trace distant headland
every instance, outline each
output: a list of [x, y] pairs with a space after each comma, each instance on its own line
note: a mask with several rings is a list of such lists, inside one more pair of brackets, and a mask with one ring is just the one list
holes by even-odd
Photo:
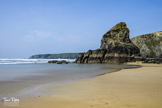
[[58, 54], [39, 54], [30, 56], [29, 59], [59, 59], [57, 58], [64, 59], [76, 59], [77, 58], [79, 53], [62, 53]]

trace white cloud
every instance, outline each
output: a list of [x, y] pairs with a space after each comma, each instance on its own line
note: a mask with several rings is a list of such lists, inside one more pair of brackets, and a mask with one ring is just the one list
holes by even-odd
[[34, 30], [36, 31], [30, 31], [30, 33], [25, 36], [24, 39], [37, 40], [39, 40], [47, 38], [51, 36], [53, 34], [51, 32], [45, 31], [47, 32], [43, 31], [38, 31]]
[[67, 44], [71, 43], [75, 43], [79, 42], [80, 38], [79, 40], [79, 37], [75, 36], [65, 36], [67, 37], [63, 36], [65, 37], [61, 36], [56, 36], [58, 37], [54, 36], [53, 38], [59, 43], [63, 43]]
[[49, 41], [49, 39], [54, 41], [58, 43], [69, 44], [76, 43], [80, 41], [81, 41], [81, 36], [72, 36], [68, 34], [64, 35], [66, 34], [59, 34], [59, 36], [57, 32], [54, 32], [54, 33], [47, 31], [40, 31], [34, 30], [36, 31], [31, 31], [24, 37], [23, 38], [24, 40], [31, 41], [37, 41], [45, 39], [49, 38], [48, 39]]

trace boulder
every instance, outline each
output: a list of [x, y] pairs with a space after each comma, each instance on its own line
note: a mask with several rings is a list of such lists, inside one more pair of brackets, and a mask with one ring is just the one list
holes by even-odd
[[58, 61], [57, 64], [62, 64], [62, 61]]
[[52, 63], [57, 63], [58, 61], [57, 60], [53, 60]]
[[57, 63], [59, 61], [55, 60], [51, 60], [53, 61], [48, 61], [48, 63]]
[[52, 63], [63, 64], [63, 63], [66, 64], [70, 63], [64, 60], [60, 61], [54, 60], [52, 61], [48, 61], [48, 63]]
[[52, 63], [52, 61], [48, 61], [48, 63]]

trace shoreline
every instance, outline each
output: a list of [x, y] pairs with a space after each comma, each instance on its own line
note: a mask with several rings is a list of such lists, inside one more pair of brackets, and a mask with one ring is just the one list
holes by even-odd
[[[46, 86], [55, 85], [61, 84], [74, 82], [79, 81], [85, 80], [93, 78], [104, 75], [110, 73], [116, 72], [122, 70], [122, 69], [133, 68], [138, 68], [141, 66], [139, 65], [126, 65], [124, 64], [122, 65], [126, 67], [122, 68], [104, 68], [100, 70], [104, 72], [101, 74], [99, 74], [95, 76], [85, 78], [74, 80], [64, 81], [58, 82], [54, 82], [46, 83], [38, 84], [34, 85], [36, 84], [29, 86], [29, 84], [28, 83], [24, 83], [24, 82], [21, 84], [21, 81], [18, 87], [22, 89], [15, 90], [11, 92], [7, 91], [9, 92], [6, 91], [8, 93], [2, 94], [0, 96], [1, 100], [4, 97], [14, 97], [12, 96], [20, 98], [29, 97], [32, 95], [34, 95], [35, 92], [37, 96], [38, 95], [43, 95], [39, 89], [46, 87]], [[14, 83], [11, 81], [1, 81], [5, 83], [6, 82], [7, 82], [10, 83], [8, 82]], [[27, 88], [26, 86], [23, 86], [23, 84], [28, 84]], [[111, 65], [115, 65], [113, 64], [108, 64]], [[108, 73], [107, 70], [107, 69], [109, 69]], [[89, 65], [93, 65], [95, 64], [91, 64]], [[33, 76], [32, 80], [34, 78]], [[103, 64], [98, 64], [101, 65]], [[106, 65], [105, 63], [104, 65]], [[22, 85], [20, 86], [20, 84]], [[5, 91], [5, 87], [4, 90]], [[37, 93], [38, 92], [40, 93]]]
[[[122, 68], [115, 68], [113, 64], [112, 64], [112, 68], [108, 68], [110, 67], [111, 67], [111, 66], [102, 68], [101, 69], [96, 71], [97, 72], [101, 70], [102, 71], [101, 74], [100, 74], [93, 76], [89, 76], [84, 78], [78, 79], [73, 79], [66, 81], [52, 82], [48, 82], [48, 84], [46, 80], [46, 83], [44, 82], [42, 82], [43, 81], [45, 80], [41, 80], [40, 84], [35, 83], [35, 81], [32, 85], [32, 83], [28, 81], [28, 82], [25, 80], [20, 82], [19, 79], [17, 79], [18, 81], [1, 81], [1, 86], [0, 91], [3, 91], [1, 95], [0, 96], [1, 100], [4, 97], [17, 97], [19, 98], [28, 96], [26, 94], [30, 95], [28, 97], [32, 94], [33, 95], [35, 93], [38, 94], [37, 91], [40, 92], [39, 89], [43, 88], [41, 87], [45, 87], [47, 86], [60, 84], [65, 83], [80, 81], [89, 79], [100, 76], [105, 74], [114, 72], [118, 71], [122, 69], [124, 67], [125, 68], [130, 67], [128, 66], [130, 65], [125, 65], [125, 67], [124, 66], [118, 66]], [[13, 88], [9, 90], [10, 89], [5, 88], [5, 83], [7, 82], [7, 87], [9, 86], [13, 87]], [[37, 78], [38, 80], [38, 77], [31, 76], [30, 79], [31, 80], [35, 80]], [[20, 79], [26, 79], [30, 77], [27, 76], [23, 76], [25, 77], [21, 77]], [[102, 67], [102, 64], [98, 64], [101, 65]], [[95, 64], [90, 64], [93, 65]], [[109, 69], [108, 71], [106, 70]], [[34, 93], [33, 93], [31, 92], [35, 92]], [[41, 96], [41, 93], [40, 94]]]
[[[94, 107], [95, 108], [99, 107], [101, 108], [110, 107], [108, 108], [123, 107], [128, 107], [149, 108], [153, 107], [160, 108], [162, 107], [162, 86], [161, 88], [162, 82], [162, 75], [159, 71], [159, 69], [162, 70], [162, 65], [152, 64], [139, 64], [142, 66], [141, 68], [125, 69], [115, 72], [111, 72], [111, 74], [106, 74], [94, 77], [89, 79], [78, 81], [59, 84], [54, 85], [50, 85], [46, 87], [41, 88], [41, 91], [46, 93], [44, 95], [40, 95], [28, 97], [20, 98], [21, 101], [20, 104], [23, 108], [31, 107], [32, 108], [38, 107], [41, 108], [47, 107], [51, 108], [55, 107], [60, 108], [64, 108], [65, 106], [68, 108], [74, 108], [79, 107], [90, 108]], [[126, 63], [126, 65], [138, 65], [135, 63]], [[149, 88], [150, 83], [154, 88]], [[157, 74], [153, 73], [153, 70], [155, 70]], [[143, 70], [140, 74], [139, 70]], [[159, 88], [156, 90], [155, 88]]]
[[[66, 105], [66, 108], [74, 108], [78, 107], [83, 108], [81, 107], [88, 108], [103, 108], [107, 107], [111, 108], [130, 107], [135, 108], [133, 107], [144, 108], [149, 108], [153, 107], [160, 108], [162, 107], [162, 86], [161, 88], [162, 82], [162, 76], [160, 72], [161, 68], [162, 70], [162, 65], [151, 64], [148, 66], [158, 66], [157, 68], [151, 67], [144, 67], [149, 65], [145, 64], [142, 64], [143, 67], [139, 68], [129, 69], [125, 69], [109, 74], [102, 75], [97, 77], [81, 81], [67, 83], [49, 86], [42, 89], [43, 91], [48, 93], [48, 95], [26, 98], [22, 99], [22, 103], [24, 106], [33, 107], [47, 107], [53, 108], [51, 107], [64, 108]], [[31, 105], [27, 105], [28, 102], [31, 102]], [[42, 103], [39, 106], [38, 103]], [[154, 70], [156, 74], [153, 72]]]

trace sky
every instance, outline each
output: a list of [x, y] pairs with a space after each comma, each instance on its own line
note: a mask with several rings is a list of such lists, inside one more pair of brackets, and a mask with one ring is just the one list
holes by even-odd
[[130, 31], [130, 38], [135, 37], [139, 35], [162, 31], [162, 0], [0, 0], [0, 58], [28, 58], [32, 55], [39, 54], [48, 54], [67, 53], [71, 53], [86, 52], [91, 49], [94, 50], [100, 48], [101, 40], [102, 36], [110, 29], [115, 25], [120, 22], [126, 22], [127, 26]]

